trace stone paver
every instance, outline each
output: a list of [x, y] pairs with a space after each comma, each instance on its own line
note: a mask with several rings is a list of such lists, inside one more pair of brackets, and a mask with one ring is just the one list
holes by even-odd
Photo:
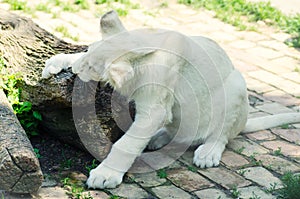
[[298, 72], [288, 72], [290, 73], [286, 73], [282, 74], [282, 78], [283, 77], [296, 83], [300, 84], [300, 73]]
[[62, 189], [64, 188], [58, 187], [44, 187], [46, 188], [41, 188], [35, 196], [35, 197], [39, 198], [48, 199], [53, 199], [57, 198], [64, 199], [68, 199], [68, 196], [66, 194], [66, 190]]
[[94, 199], [110, 199], [111, 197], [107, 194], [104, 192], [96, 190], [92, 190], [90, 191], [86, 191], [82, 193], [87, 199], [89, 196], [92, 197]]
[[250, 163], [242, 156], [236, 153], [231, 151], [225, 150], [222, 156], [221, 162], [227, 166], [230, 167], [241, 167], [248, 164]]
[[257, 66], [256, 66], [252, 64], [247, 63], [238, 59], [232, 59], [232, 62], [235, 67], [236, 65], [236, 67], [240, 72], [244, 73], [257, 70], [258, 69]]
[[300, 146], [294, 145], [290, 143], [283, 141], [267, 141], [260, 144], [263, 145], [263, 146], [274, 151], [280, 149], [281, 153], [286, 156], [299, 157], [300, 157]]
[[296, 144], [300, 145], [300, 133], [299, 129], [273, 129], [272, 132], [277, 135], [286, 140], [290, 142], [296, 143]]
[[276, 103], [265, 103], [265, 104], [258, 106], [256, 106], [256, 108], [264, 112], [266, 112], [272, 114], [287, 113], [292, 112], [294, 111], [280, 104]]
[[261, 162], [264, 167], [268, 168], [273, 171], [274, 171], [283, 175], [285, 173], [290, 171], [291, 172], [299, 172], [300, 170], [300, 165], [296, 164], [281, 157], [267, 154], [262, 154], [264, 155], [259, 155], [255, 156], [255, 158], [256, 160]]
[[272, 90], [274, 91], [267, 92], [263, 94], [263, 98], [264, 97], [269, 100], [274, 101], [285, 106], [289, 106], [296, 105], [300, 104], [300, 99], [296, 98], [291, 95], [279, 90]]
[[236, 40], [232, 42], [229, 45], [235, 48], [240, 49], [248, 49], [256, 46], [256, 43], [248, 40]]
[[208, 188], [210, 189], [206, 189], [199, 191], [194, 192], [198, 198], [199, 197], [201, 199], [230, 199], [230, 197], [226, 196], [227, 195], [223, 192], [215, 188]]
[[[171, 29], [189, 35], [202, 35], [212, 38], [223, 47], [228, 54], [236, 68], [241, 72], [246, 81], [250, 94], [263, 100], [252, 103], [249, 118], [281, 113], [286, 112], [295, 112], [300, 104], [300, 74], [296, 69], [300, 69], [300, 52], [292, 48], [287, 47], [283, 42], [291, 35], [269, 28], [257, 32], [245, 31], [238, 31], [232, 26], [224, 23], [214, 17], [214, 13], [210, 11], [191, 8], [181, 4], [177, 4], [175, 0], [169, 1], [167, 8], [160, 8], [160, 1], [143, 0], [139, 2], [141, 8], [128, 11], [127, 17], [121, 17], [124, 24], [129, 30], [143, 27]], [[231, 198], [229, 194], [230, 190], [237, 186], [242, 198], [250, 198], [251, 196], [262, 199], [275, 198], [261, 190], [261, 186], [269, 187], [271, 183], [281, 183], [271, 172], [281, 175], [287, 171], [300, 172], [300, 159], [299, 132], [300, 124], [295, 124], [296, 129], [283, 129], [279, 128], [244, 134], [229, 142], [228, 148], [223, 155], [220, 168], [197, 169], [195, 173], [189, 168], [193, 168], [193, 150], [187, 151], [178, 161], [166, 168], [167, 178], [160, 179], [155, 172], [140, 174], [133, 174], [133, 178], [136, 184], [122, 183], [118, 188], [102, 191], [94, 190], [90, 191], [91, 197], [102, 199], [110, 198], [112, 194], [129, 198], [156, 198], [160, 199], [171, 198], [191, 198], [195, 196], [206, 199], [223, 198]], [[62, 12], [57, 18], [53, 18], [53, 14], [38, 12], [33, 20], [42, 27], [67, 41], [74, 42], [54, 29], [60, 24], [68, 28], [72, 36], [79, 36], [79, 41], [75, 43], [88, 44], [102, 38], [99, 32], [99, 11], [92, 6], [90, 10], [82, 10], [78, 13]], [[38, 193], [40, 198], [68, 198], [64, 189], [58, 187], [42, 187]], [[287, 7], [294, 12], [300, 9], [300, 3], [296, 0], [283, 1], [279, 0], [271, 0], [273, 4], [284, 11]], [[261, 163], [262, 167], [252, 167], [253, 158]], [[0, 2], [0, 8], [9, 9], [8, 5]], [[276, 149], [279, 154], [275, 155]], [[19, 13], [23, 11], [15, 11]]]
[[135, 184], [128, 184], [122, 183], [120, 186], [114, 189], [109, 190], [112, 194], [128, 198], [133, 199], [147, 198], [149, 195], [148, 193], [137, 185]]
[[249, 111], [248, 109], [250, 115], [251, 112], [252, 113], [259, 112], [259, 110], [251, 106], [249, 106]]
[[282, 85], [283, 87], [282, 83], [284, 80], [284, 78], [278, 76], [270, 72], [263, 70], [259, 70], [257, 71], [249, 72], [248, 75], [253, 78], [263, 82], [270, 85], [274, 86], [278, 88], [281, 88]]
[[249, 120], [251, 118], [254, 118], [266, 116], [271, 114], [264, 112], [260, 111], [258, 112], [250, 113], [248, 116]]
[[249, 157], [255, 154], [265, 154], [269, 152], [270, 151], [263, 147], [262, 147], [258, 144], [257, 143], [248, 141], [244, 139], [234, 139], [228, 143], [227, 147], [235, 151], [239, 151], [240, 153]]
[[270, 194], [267, 193], [259, 188], [260, 187], [254, 186], [251, 186], [247, 187], [240, 188], [236, 189], [240, 192], [240, 194], [239, 198], [242, 199], [256, 198], [267, 199], [275, 199], [275, 197]]
[[281, 184], [281, 181], [266, 169], [262, 167], [252, 167], [240, 170], [239, 169], [239, 173], [243, 173], [242, 175], [249, 180], [250, 180], [257, 183], [258, 184], [267, 188], [269, 188], [273, 185], [275, 184], [279, 186], [276, 187], [279, 188]]
[[[285, 56], [278, 58], [274, 59], [269, 62], [270, 65], [274, 65], [274, 66], [282, 68], [286, 68], [290, 69], [291, 72], [295, 70], [299, 65], [299, 60], [297, 60], [291, 57], [287, 56]], [[279, 75], [281, 75], [280, 73]]]
[[254, 53], [263, 58], [269, 59], [273, 59], [278, 58], [283, 56], [283, 54], [279, 52], [278, 51], [263, 47], [255, 47], [253, 48], [247, 49], [246, 52], [253, 54], [254, 54]]
[[281, 42], [274, 40], [268, 40], [264, 41], [261, 41], [257, 43], [265, 47], [270, 48], [274, 50], [280, 51], [283, 50], [287, 50], [289, 47], [282, 42]]
[[273, 140], [276, 139], [276, 136], [273, 134], [268, 130], [261, 130], [263, 131], [253, 132], [255, 133], [250, 133], [246, 134], [246, 138], [247, 137], [252, 140], [255, 141], [269, 140]]
[[290, 73], [291, 71], [292, 70], [288, 67], [285, 67], [285, 65], [281, 66], [283, 64], [279, 65], [277, 62], [275, 62], [271, 64], [270, 63], [266, 63], [262, 62], [261, 64], [258, 64], [259, 68], [260, 68], [264, 70], [277, 75], [281, 75], [286, 73]]
[[217, 183], [223, 187], [227, 189], [231, 189], [235, 187], [242, 187], [250, 185], [251, 183], [250, 181], [246, 180], [242, 177], [231, 171], [224, 168], [219, 167], [217, 168], [213, 168], [203, 169], [199, 170], [199, 174], [200, 173], [213, 181]]
[[166, 181], [166, 179], [164, 178], [160, 178], [158, 177], [156, 172], [151, 172], [147, 173], [139, 174], [134, 174], [134, 181], [140, 184], [141, 186], [146, 187], [152, 187], [161, 185], [165, 183]]
[[168, 199], [190, 199], [193, 197], [186, 192], [180, 189], [173, 185], [167, 185], [165, 186], [159, 186], [151, 189], [159, 198]]
[[190, 150], [186, 151], [180, 158], [180, 162], [181, 161], [186, 164], [188, 165], [192, 165], [193, 163], [194, 151]]
[[270, 92], [276, 90], [276, 88], [268, 84], [253, 78], [249, 77], [250, 78], [246, 78], [247, 88], [250, 90], [252, 90], [258, 93], [265, 93]]
[[195, 172], [194, 172], [187, 170], [179, 169], [175, 169], [167, 172], [168, 176], [167, 178], [172, 182], [178, 187], [180, 187], [185, 190], [190, 192], [214, 186], [214, 185], [202, 176]]

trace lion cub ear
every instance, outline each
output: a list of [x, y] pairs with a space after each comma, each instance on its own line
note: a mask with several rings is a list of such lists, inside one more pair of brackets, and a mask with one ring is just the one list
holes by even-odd
[[131, 64], [133, 62], [135, 62], [135, 60], [140, 60], [144, 58], [146, 56], [150, 54], [155, 52], [157, 50], [148, 48], [146, 49], [136, 49], [131, 51], [130, 50], [125, 59], [116, 62], [112, 62], [112, 63], [108, 68], [108, 69], [105, 73], [105, 79], [108, 79], [109, 83], [114, 87], [117, 88], [121, 88], [126, 81], [130, 80], [135, 74], [134, 70]]
[[155, 52], [157, 50], [153, 48], [139, 48], [141, 49], [137, 49], [131, 50], [129, 52], [128, 59], [132, 61], [136, 60], [137, 59], [141, 59], [146, 56]]
[[114, 63], [111, 64], [107, 72], [108, 72], [108, 76], [109, 82], [114, 88], [120, 88], [124, 85], [123, 84], [134, 76], [134, 71], [129, 61], [121, 61], [120, 62]]

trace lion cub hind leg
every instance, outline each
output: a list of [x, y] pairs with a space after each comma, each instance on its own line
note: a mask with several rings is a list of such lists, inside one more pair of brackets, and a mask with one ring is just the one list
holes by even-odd
[[[216, 117], [213, 117], [212, 126], [213, 126], [210, 132], [206, 138], [204, 138], [204, 144], [198, 147], [194, 154], [194, 158], [193, 160], [196, 165], [202, 168], [216, 166], [218, 166], [221, 159], [222, 154], [229, 139], [232, 139], [238, 135], [244, 128], [247, 120], [248, 108], [248, 101], [247, 96], [246, 85], [244, 80], [239, 72], [235, 70], [229, 76], [226, 80], [224, 86], [226, 94], [226, 98], [223, 100], [225, 101], [223, 109], [225, 113], [225, 118], [222, 118], [222, 115], [215, 114]], [[213, 96], [217, 99], [222, 99], [217, 90]]]
[[160, 129], [157, 132], [151, 139], [147, 146], [147, 149], [150, 150], [156, 150], [161, 148], [170, 142], [172, 138], [170, 136], [167, 128], [164, 127]]

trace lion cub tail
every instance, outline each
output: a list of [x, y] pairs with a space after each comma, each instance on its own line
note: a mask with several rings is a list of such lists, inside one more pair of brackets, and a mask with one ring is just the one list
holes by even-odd
[[266, 116], [256, 118], [252, 118], [248, 119], [245, 127], [242, 133], [252, 132], [256, 131], [263, 130], [274, 127], [280, 126], [285, 124], [300, 123], [300, 113], [281, 113], [283, 114], [279, 114]]

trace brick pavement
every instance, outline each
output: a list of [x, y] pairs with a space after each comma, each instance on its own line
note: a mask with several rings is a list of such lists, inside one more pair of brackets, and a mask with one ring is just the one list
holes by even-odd
[[[287, 171], [300, 172], [300, 125], [295, 125], [288, 129], [277, 128], [240, 135], [230, 142], [223, 156], [221, 164], [218, 168], [202, 169], [195, 168], [192, 164], [192, 151], [188, 152], [171, 166], [166, 168], [167, 177], [162, 179], [154, 172], [146, 174], [129, 174], [131, 180], [112, 190], [100, 191], [91, 191], [91, 195], [95, 198], [108, 198], [113, 194], [128, 198], [204, 198], [231, 198], [233, 189], [239, 191], [242, 199], [256, 196], [263, 198], [276, 198], [264, 191], [276, 183], [278, 189], [281, 183], [279, 177]], [[122, 18], [126, 27], [130, 29], [145, 27], [163, 28], [176, 30], [188, 35], [201, 35], [209, 37], [218, 42], [226, 51], [232, 60], [236, 68], [240, 70], [247, 81], [252, 108], [250, 110], [250, 117], [287, 112], [294, 112], [300, 109], [300, 63], [300, 54], [298, 50], [286, 46], [282, 42], [290, 36], [269, 27], [259, 27], [258, 32], [238, 31], [233, 27], [220, 21], [213, 17], [213, 13], [205, 10], [195, 10], [173, 2], [168, 4], [167, 8], [161, 8], [158, 3], [151, 3], [142, 0], [141, 9], [131, 10], [127, 16]], [[81, 11], [77, 13], [64, 13], [54, 20], [50, 14], [38, 12], [34, 20], [43, 27], [62, 38], [62, 34], [53, 31], [58, 24], [68, 26], [74, 36], [79, 35], [79, 43], [89, 43], [99, 38], [98, 29], [98, 20], [93, 12]], [[51, 198], [46, 190], [50, 188], [41, 188], [41, 194], [46, 198]], [[55, 198], [68, 198], [52, 188], [51, 193], [59, 193]], [[273, 153], [278, 149], [282, 150], [280, 155]], [[4, 3], [0, 5], [7, 8]], [[149, 15], [149, 9], [153, 13]], [[59, 186], [54, 188], [60, 190]]]

